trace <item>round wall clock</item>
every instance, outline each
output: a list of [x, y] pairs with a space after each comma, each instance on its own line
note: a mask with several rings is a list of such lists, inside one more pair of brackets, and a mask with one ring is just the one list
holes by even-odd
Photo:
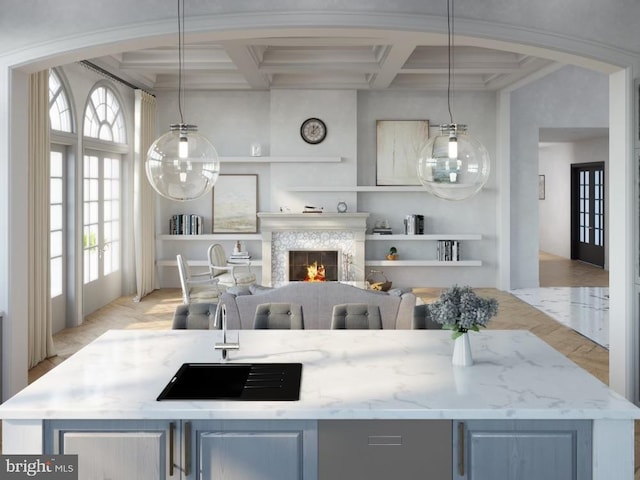
[[304, 141], [310, 144], [318, 144], [322, 142], [326, 137], [327, 133], [327, 128], [324, 122], [317, 118], [309, 118], [303, 122], [301, 126], [300, 131], [301, 136]]

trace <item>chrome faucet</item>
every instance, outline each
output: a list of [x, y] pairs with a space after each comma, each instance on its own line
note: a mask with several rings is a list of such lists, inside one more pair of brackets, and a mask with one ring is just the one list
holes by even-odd
[[227, 350], [239, 350], [240, 347], [239, 342], [233, 343], [227, 343], [227, 318], [226, 309], [225, 305], [219, 302], [217, 306], [215, 314], [214, 327], [218, 328], [220, 318], [221, 322], [222, 332], [223, 334], [222, 343], [214, 343], [214, 349], [218, 350], [222, 350], [222, 359], [225, 360], [227, 359]]

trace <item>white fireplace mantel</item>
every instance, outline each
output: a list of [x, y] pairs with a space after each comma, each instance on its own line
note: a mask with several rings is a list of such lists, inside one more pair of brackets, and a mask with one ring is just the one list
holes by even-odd
[[274, 257], [274, 246], [273, 241], [274, 233], [283, 232], [306, 232], [317, 231], [328, 232], [326, 234], [350, 232], [354, 241], [351, 247], [353, 254], [351, 259], [354, 281], [364, 282], [365, 243], [366, 223], [369, 213], [301, 213], [297, 214], [285, 213], [261, 212], [257, 214], [260, 221], [260, 228], [262, 236], [262, 284], [267, 285], [273, 285], [274, 281], [273, 275], [274, 261], [279, 260]]

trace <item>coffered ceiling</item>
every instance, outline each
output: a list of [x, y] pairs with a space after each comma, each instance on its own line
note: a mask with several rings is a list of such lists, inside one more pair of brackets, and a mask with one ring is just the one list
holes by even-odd
[[[439, 35], [412, 36], [405, 34], [392, 35], [387, 32], [382, 37], [314, 36], [248, 38], [200, 42], [186, 41], [183, 75], [183, 84], [186, 89], [262, 90], [283, 88], [320, 89], [423, 89], [438, 90], [447, 88], [448, 74], [448, 50], [445, 36]], [[550, 65], [553, 61], [506, 50], [498, 50], [457, 42], [453, 50], [454, 87], [458, 90], [494, 91], [521, 80]], [[177, 43], [141, 50], [129, 51], [89, 60], [97, 65], [140, 87], [153, 91], [176, 90], [178, 81], [178, 52]]]

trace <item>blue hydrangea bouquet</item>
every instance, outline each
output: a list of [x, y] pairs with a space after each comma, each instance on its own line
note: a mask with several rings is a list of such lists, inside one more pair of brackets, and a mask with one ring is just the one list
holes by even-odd
[[469, 331], [479, 331], [480, 326], [485, 328], [492, 317], [496, 315], [498, 310], [498, 301], [494, 298], [482, 298], [476, 295], [469, 286], [460, 287], [455, 285], [442, 293], [437, 301], [426, 306], [433, 320], [443, 325], [443, 328], [453, 330], [452, 337], [454, 339]]

